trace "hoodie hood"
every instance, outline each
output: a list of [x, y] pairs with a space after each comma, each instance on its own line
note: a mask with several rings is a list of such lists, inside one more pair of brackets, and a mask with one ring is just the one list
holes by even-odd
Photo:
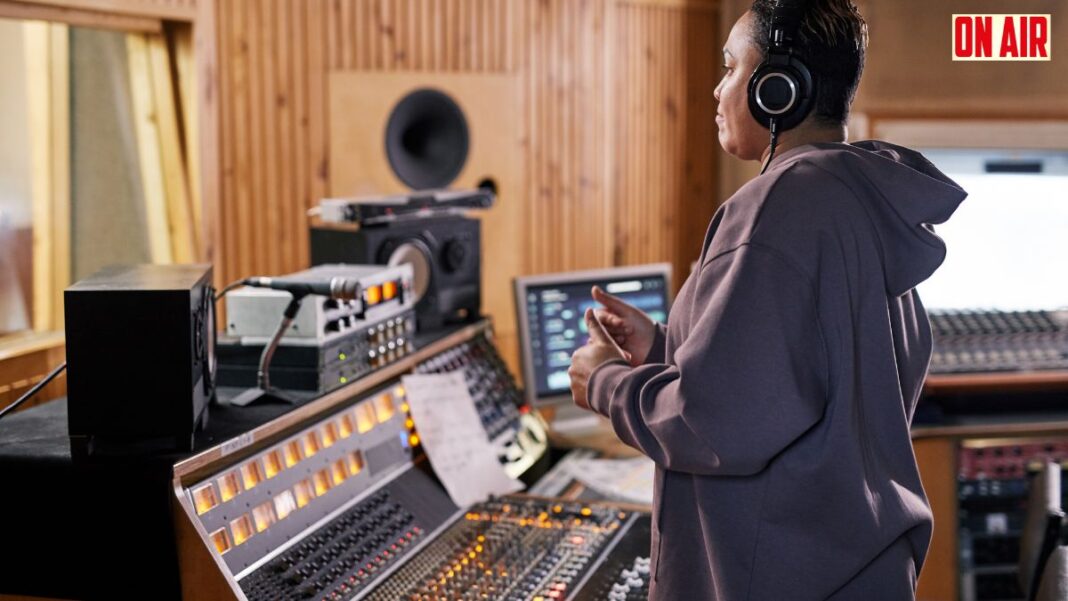
[[946, 252], [945, 244], [934, 232], [933, 224], [943, 223], [950, 217], [967, 195], [959, 185], [940, 171], [919, 152], [886, 142], [870, 140], [844, 144], [816, 144], [799, 147], [783, 154], [781, 158], [789, 158], [795, 154], [807, 154], [801, 148], [813, 148], [837, 152], [820, 152], [815, 160], [828, 163], [827, 167], [844, 179], [864, 204], [878, 235], [884, 267], [886, 289], [893, 297], [903, 294], [931, 276], [944, 260]]

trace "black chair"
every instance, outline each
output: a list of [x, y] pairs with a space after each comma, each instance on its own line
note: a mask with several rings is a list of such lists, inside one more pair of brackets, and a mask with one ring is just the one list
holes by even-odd
[[1061, 507], [1061, 469], [1058, 464], [1048, 461], [1032, 480], [1028, 503], [1026, 519], [1020, 542], [1020, 554], [1018, 568], [1018, 582], [1028, 601], [1035, 601], [1038, 588], [1046, 562], [1058, 545], [1060, 532], [1065, 515]]
[[1058, 546], [1052, 553], [1048, 559], [1039, 584], [1035, 601], [1063, 601], [1068, 600], [1068, 546]]

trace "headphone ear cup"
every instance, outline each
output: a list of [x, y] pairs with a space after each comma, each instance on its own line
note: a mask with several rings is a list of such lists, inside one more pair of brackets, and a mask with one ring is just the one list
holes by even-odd
[[771, 57], [756, 69], [750, 79], [748, 87], [748, 103], [751, 114], [764, 128], [769, 128], [774, 118], [778, 124], [778, 131], [784, 131], [800, 124], [812, 110], [815, 93], [814, 81], [806, 65], [797, 57], [790, 55], [779, 55]]

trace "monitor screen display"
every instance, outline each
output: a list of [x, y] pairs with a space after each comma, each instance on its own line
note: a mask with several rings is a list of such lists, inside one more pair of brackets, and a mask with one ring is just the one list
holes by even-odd
[[570, 389], [568, 370], [572, 353], [587, 342], [588, 330], [583, 318], [586, 308], [601, 306], [592, 299], [591, 287], [595, 285], [637, 307], [661, 323], [666, 323], [669, 305], [668, 277], [666, 271], [620, 274], [614, 277], [608, 271], [600, 278], [566, 279], [566, 274], [561, 274], [561, 280], [531, 282], [517, 287], [517, 294], [522, 294], [521, 314], [525, 314], [525, 336], [521, 336], [528, 390], [534, 392], [535, 399], [565, 395]]

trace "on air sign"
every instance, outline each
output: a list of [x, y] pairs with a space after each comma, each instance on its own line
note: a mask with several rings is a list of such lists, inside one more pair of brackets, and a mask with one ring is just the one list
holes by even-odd
[[1049, 61], [1051, 52], [1050, 33], [1051, 19], [1049, 14], [953, 14], [952, 18], [953, 36], [952, 59], [956, 61]]

